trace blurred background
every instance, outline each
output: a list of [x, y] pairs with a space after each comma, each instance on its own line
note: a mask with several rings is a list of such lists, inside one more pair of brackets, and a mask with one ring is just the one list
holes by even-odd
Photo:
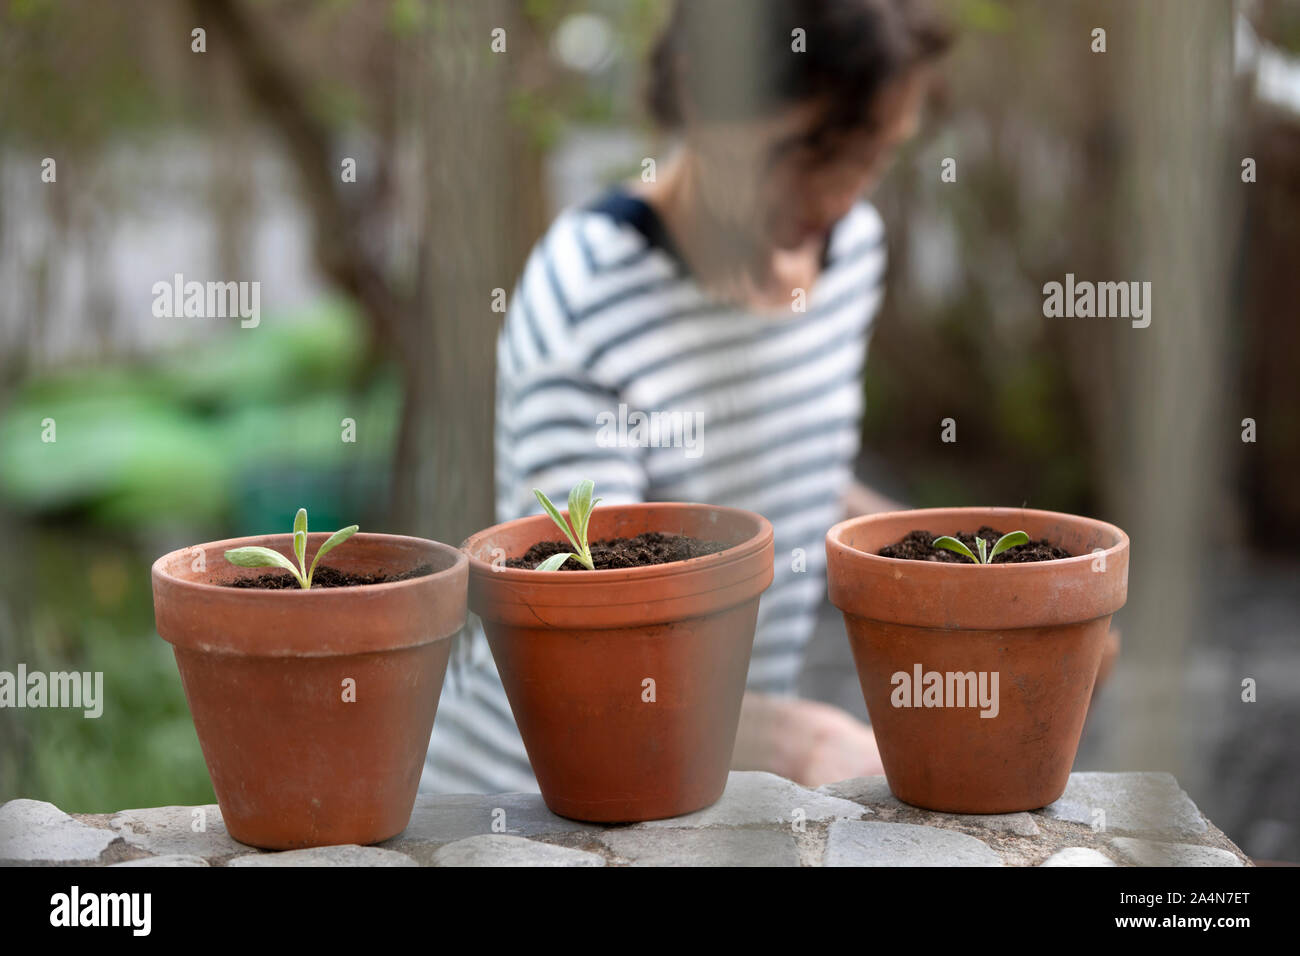
[[[161, 552], [216, 538], [286, 529], [301, 503], [317, 528], [349, 524], [457, 541], [492, 522], [493, 289], [511, 289], [528, 250], [558, 209], [589, 199], [672, 146], [655, 135], [641, 107], [644, 56], [668, 9], [664, 0], [177, 0], [0, 0], [0, 669], [104, 671], [105, 716], [87, 721], [76, 711], [0, 710], [0, 799], [33, 796], [77, 813], [214, 800], [169, 649], [154, 632], [148, 567]], [[1300, 2], [952, 0], [943, 4], [961, 35], [921, 135], [905, 150], [873, 198], [889, 227], [890, 272], [867, 368], [862, 478], [913, 505], [1004, 504], [1079, 512], [1117, 522], [1133, 537], [1129, 605], [1117, 618], [1124, 650], [1090, 717], [1076, 770], [1171, 770], [1215, 824], [1258, 860], [1300, 860], [1300, 488]], [[1044, 319], [1042, 286], [1070, 272], [1081, 279], [1152, 282], [1153, 323], [1145, 330], [1114, 319]], [[152, 285], [176, 275], [260, 281], [262, 322], [245, 330], [236, 319], [155, 318]], [[801, 681], [804, 692], [866, 716], [842, 627], [828, 607]], [[957, 158], [957, 182], [939, 181], [945, 157]], [[940, 441], [943, 418], [957, 421], [958, 442]], [[504, 29], [506, 51], [490, 50], [492, 30]], [[1257, 701], [1241, 700], [1245, 679], [1257, 681]], [[1097, 27], [1106, 30], [1106, 52], [1092, 52]]]

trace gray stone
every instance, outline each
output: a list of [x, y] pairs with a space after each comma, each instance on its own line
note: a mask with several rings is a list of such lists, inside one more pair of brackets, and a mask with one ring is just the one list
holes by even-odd
[[261, 853], [242, 856], [229, 861], [228, 866], [237, 867], [307, 867], [328, 866], [351, 867], [413, 867], [418, 865], [414, 860], [404, 854], [376, 847], [349, 844], [317, 847], [289, 851]]
[[1242, 860], [1227, 850], [1198, 845], [1155, 842], [1131, 838], [1118, 837], [1111, 840], [1111, 846], [1125, 859], [1138, 866], [1181, 867], [1240, 867], [1244, 865]]
[[[125, 810], [112, 816], [108, 824], [129, 844], [140, 847], [156, 855], [197, 855], [208, 859], [248, 852], [250, 848], [232, 838], [226, 829], [218, 807], [214, 804], [201, 807], [170, 806], [157, 808]], [[196, 820], [202, 820], [203, 830], [197, 831], [193, 828]], [[196, 817], [195, 810], [203, 810], [202, 816]]]
[[792, 832], [788, 829], [733, 829], [720, 827], [697, 829], [672, 829], [631, 827], [606, 831], [600, 838], [612, 852], [635, 866], [792, 867], [799, 865], [798, 849]]
[[[240, 866], [594, 866], [614, 864], [695, 866], [894, 865], [921, 866], [1112, 866], [1117, 865], [1250, 866], [1232, 843], [1211, 825], [1168, 773], [1074, 774], [1060, 801], [1032, 813], [945, 814], [914, 807], [895, 799], [883, 776], [855, 778], [812, 790], [767, 773], [735, 772], [716, 805], [676, 818], [617, 827], [566, 820], [548, 811], [540, 794], [468, 795], [420, 794], [407, 829], [380, 847], [340, 846], [270, 854], [237, 842], [228, 834], [218, 807], [166, 807], [70, 816], [48, 803], [18, 799], [0, 806], [0, 862], [122, 865], [136, 867], [229, 865]], [[1106, 844], [1078, 825], [1092, 826], [1096, 809], [1104, 813]], [[199, 810], [205, 829], [192, 829]]]
[[14, 799], [0, 806], [0, 860], [66, 862], [98, 860], [101, 852], [117, 839], [117, 835], [109, 830], [90, 826], [74, 819], [50, 803], [28, 799]]
[[802, 811], [802, 822], [813, 822], [844, 818], [856, 819], [864, 815], [863, 807], [851, 801], [804, 788], [787, 779], [770, 773], [755, 772], [731, 772], [722, 797], [712, 806], [690, 814], [638, 824], [640, 828], [696, 828], [712, 826], [740, 826], [756, 824], [792, 824], [798, 811]]
[[829, 866], [1003, 866], [1001, 858], [983, 841], [959, 832], [912, 824], [841, 820], [830, 826], [824, 863]]
[[1039, 865], [1045, 867], [1113, 867], [1118, 865], [1100, 852], [1093, 849], [1082, 847], [1067, 847], [1058, 851]]
[[1061, 798], [1038, 812], [1052, 818], [1093, 826], [1094, 812], [1099, 809], [1104, 813], [1103, 827], [1107, 831], [1168, 833], [1184, 836], [1204, 834], [1207, 830], [1207, 823], [1195, 805], [1169, 773], [1073, 773]]
[[433, 854], [432, 861], [435, 866], [511, 867], [516, 866], [544, 867], [605, 866], [604, 858], [595, 853], [538, 842], [522, 837], [499, 834], [488, 834], [466, 838], [443, 846]]
[[114, 867], [204, 867], [209, 866], [208, 861], [198, 856], [179, 854], [169, 854], [169, 855], [145, 857], [113, 864]]
[[818, 789], [818, 793], [824, 793], [831, 796], [850, 800], [869, 808], [905, 808], [910, 807], [896, 798], [890, 790], [885, 775], [875, 775], [865, 777], [855, 778], [826, 785]]
[[996, 832], [1028, 837], [1040, 836], [1041, 831], [1027, 811], [1007, 814], [958, 814], [944, 815], [946, 819], [980, 827]]
[[[422, 793], [418, 795], [410, 821], [404, 831], [380, 845], [400, 850], [413, 844], [425, 846], [446, 844], [470, 837], [502, 832], [508, 835], [530, 837], [579, 832], [598, 832], [600, 828], [559, 817], [545, 806], [540, 793], [522, 793], [486, 795], [459, 794], [455, 795]], [[498, 818], [504, 826], [504, 830], [493, 829]]]

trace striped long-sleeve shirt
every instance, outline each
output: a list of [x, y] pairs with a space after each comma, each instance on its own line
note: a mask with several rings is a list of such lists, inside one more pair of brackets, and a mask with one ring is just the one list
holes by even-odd
[[[806, 309], [777, 317], [756, 316], [715, 302], [693, 280], [652, 208], [618, 189], [591, 206], [563, 212], [533, 250], [511, 300], [498, 345], [495, 447], [497, 518], [503, 521], [539, 512], [533, 487], [562, 502], [578, 479], [593, 479], [602, 508], [646, 500], [706, 502], [758, 511], [771, 521], [775, 536], [775, 580], [761, 600], [747, 687], [765, 693], [792, 694], [825, 585], [824, 533], [842, 516], [842, 499], [859, 446], [863, 370], [868, 336], [881, 297], [885, 255], [883, 224], [873, 207], [861, 202], [832, 229], [822, 272], [806, 297]], [[536, 790], [536, 784], [484, 636], [475, 624], [459, 638], [444, 684], [421, 787], [446, 793]], [[636, 437], [637, 412], [647, 417], [638, 442]]]

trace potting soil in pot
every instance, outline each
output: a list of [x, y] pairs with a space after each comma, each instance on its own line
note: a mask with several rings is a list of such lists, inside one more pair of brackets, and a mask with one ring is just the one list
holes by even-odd
[[[953, 563], [970, 563], [969, 559], [957, 553], [932, 546], [932, 542], [946, 532], [936, 534], [923, 530], [913, 530], [899, 541], [880, 550], [877, 554], [890, 558]], [[1045, 539], [1033, 540], [1003, 552], [995, 557], [990, 563], [1018, 563], [1046, 561], [1072, 557], [1069, 552], [1052, 544]], [[984, 526], [972, 534], [967, 532], [949, 533], [973, 551], [978, 554], [975, 537], [983, 538], [990, 547], [1006, 533]]]
[[[394, 574], [377, 573], [373, 574], [361, 574], [341, 571], [325, 566], [317, 567], [312, 576], [311, 589], [372, 585], [406, 580], [433, 574], [433, 567], [427, 563], [407, 571]], [[300, 585], [295, 577], [287, 571], [272, 571], [255, 577], [243, 578], [225, 583], [227, 587], [277, 590], [282, 589], [299, 589]]]
[[[629, 538], [614, 538], [592, 542], [590, 546], [595, 570], [627, 568], [669, 563], [704, 556], [725, 550], [726, 544], [681, 535], [649, 532]], [[566, 541], [546, 541], [535, 544], [521, 557], [507, 559], [506, 567], [532, 569], [552, 555], [572, 552], [572, 545]], [[571, 558], [558, 570], [565, 571], [583, 571], [587, 569]]]

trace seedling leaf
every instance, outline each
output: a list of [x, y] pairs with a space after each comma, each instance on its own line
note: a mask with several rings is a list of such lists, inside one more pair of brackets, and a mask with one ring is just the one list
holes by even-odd
[[987, 542], [982, 538], [977, 536], [975, 540], [978, 550], [981, 564], [987, 564], [989, 560], [987, 550]]
[[300, 570], [305, 577], [306, 574], [305, 551], [307, 529], [308, 525], [306, 508], [300, 508], [295, 517], [293, 526], [294, 540], [294, 551]]
[[580, 532], [580, 539], [583, 543], [584, 547], [589, 549], [587, 538], [590, 518], [595, 506], [603, 499], [596, 498], [591, 501], [587, 511], [583, 516], [582, 525]]
[[294, 518], [292, 547], [297, 564], [277, 551], [266, 547], [252, 546], [228, 550], [224, 552], [225, 559], [232, 564], [243, 567], [280, 567], [290, 571], [303, 589], [310, 588], [313, 573], [321, 556], [345, 541], [358, 531], [358, 525], [353, 525], [335, 532], [320, 546], [308, 570], [305, 561], [305, 552], [308, 523], [306, 510], [300, 508]]
[[976, 564], [981, 563], [978, 557], [964, 544], [959, 540], [950, 536], [941, 536], [932, 542], [932, 547], [942, 548], [957, 553], [966, 557]]
[[536, 566], [534, 570], [543, 571], [556, 571], [571, 557], [577, 557], [569, 553], [561, 553], [552, 555]]
[[300, 572], [291, 560], [273, 549], [257, 546], [250, 546], [225, 551], [224, 556], [228, 562], [237, 566], [253, 568], [278, 566], [291, 572], [302, 583]]
[[[599, 498], [593, 500], [594, 484], [590, 479], [583, 479], [570, 490], [568, 501], [568, 523], [541, 490], [534, 488], [534, 494], [554, 523], [562, 530], [575, 550], [571, 556], [588, 570], [595, 570], [587, 538], [587, 532], [590, 516]], [[533, 570], [553, 570], [543, 563]]]
[[590, 565], [587, 537], [589, 520], [594, 507], [601, 499], [593, 500], [594, 484], [591, 480], [585, 479], [574, 486], [569, 495], [569, 519], [572, 524], [576, 539], [576, 543], [581, 553], [576, 557], [585, 564]]
[[588, 478], [579, 482], [571, 489], [568, 499], [568, 509], [570, 522], [573, 524], [575, 533], [580, 533], [580, 525], [582, 518], [589, 512], [595, 484]]
[[345, 541], [358, 531], [358, 525], [352, 525], [335, 532], [322, 544], [316, 553], [306, 577], [309, 586], [317, 564], [322, 556]]
[[534, 489], [534, 494], [552, 520], [563, 532], [576, 551], [582, 551], [582, 546], [558, 509], [554, 506], [546, 495], [538, 489]]
[[994, 546], [989, 556], [990, 563], [999, 553], [1024, 544], [1029, 541], [1028, 535], [1022, 531], [1015, 531], [1002, 536]]

